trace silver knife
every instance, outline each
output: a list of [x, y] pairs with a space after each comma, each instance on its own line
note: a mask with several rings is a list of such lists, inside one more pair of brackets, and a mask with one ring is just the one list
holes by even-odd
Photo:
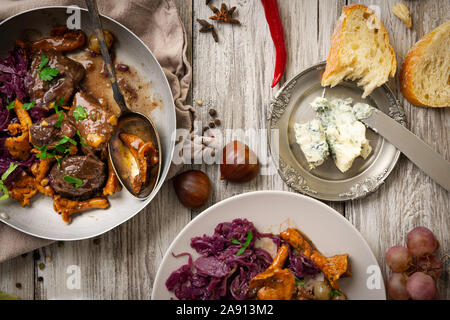
[[407, 129], [390, 117], [377, 109], [374, 109], [369, 117], [360, 120], [386, 139], [395, 146], [418, 167], [422, 170], [432, 179], [448, 191], [450, 191], [450, 162], [446, 160], [423, 141]]

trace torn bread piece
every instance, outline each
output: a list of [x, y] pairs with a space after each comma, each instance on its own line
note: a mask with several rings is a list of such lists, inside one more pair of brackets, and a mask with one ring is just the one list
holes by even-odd
[[394, 51], [389, 42], [389, 37], [383, 24], [371, 9], [363, 5], [357, 4], [344, 6], [342, 14], [336, 24], [331, 40], [331, 46], [327, 60], [326, 68], [321, 81], [322, 86], [329, 86], [333, 87], [345, 80], [359, 81], [356, 83], [364, 89], [363, 98], [367, 97], [373, 90], [388, 81], [388, 78], [394, 76], [396, 71], [396, 59]]

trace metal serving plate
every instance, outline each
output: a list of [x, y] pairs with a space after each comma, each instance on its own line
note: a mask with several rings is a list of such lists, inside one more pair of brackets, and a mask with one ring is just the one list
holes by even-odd
[[333, 88], [321, 87], [321, 77], [325, 68], [325, 61], [305, 70], [286, 83], [273, 99], [270, 105], [268, 116], [269, 145], [274, 161], [283, 180], [292, 188], [297, 191], [322, 200], [337, 201], [351, 200], [363, 197], [377, 189], [393, 169], [399, 157], [400, 153], [393, 145], [370, 129], [366, 129], [366, 136], [373, 150], [366, 160], [359, 157], [355, 160], [351, 168], [345, 174], [339, 171], [330, 157], [321, 165], [311, 171], [300, 147], [296, 142], [294, 130], [294, 123], [304, 123], [315, 118], [315, 112], [309, 104], [319, 95], [329, 99], [338, 98], [352, 98], [354, 103], [359, 102], [365, 102], [387, 114], [403, 125], [405, 125], [405, 119], [404, 112], [390, 89], [385, 85], [374, 90], [372, 94], [365, 99], [361, 98], [363, 91], [351, 82], [346, 82]]
[[[155, 109], [148, 115], [156, 125], [161, 140], [162, 160], [161, 176], [157, 185], [151, 196], [145, 201], [137, 200], [124, 190], [108, 198], [111, 206], [106, 210], [92, 210], [75, 217], [70, 225], [66, 224], [54, 210], [51, 198], [37, 195], [32, 199], [31, 207], [22, 208], [19, 203], [9, 199], [0, 203], [0, 220], [8, 225], [21, 231], [38, 237], [55, 240], [76, 240], [90, 238], [103, 233], [125, 222], [146, 207], [153, 199], [163, 184], [172, 161], [176, 123], [175, 109], [171, 90], [163, 71], [150, 50], [137, 36], [124, 26], [112, 19], [103, 15], [101, 16], [103, 27], [113, 33], [115, 37], [115, 51], [117, 59], [137, 69], [141, 77], [150, 81], [152, 93], [156, 93], [162, 101], [162, 106]], [[70, 14], [66, 13], [68, 7], [55, 6], [38, 8], [22, 12], [3, 21], [0, 25], [0, 57], [5, 57], [13, 47], [17, 39], [21, 39], [32, 34], [40, 37], [48, 35], [51, 27], [58, 25], [65, 25]], [[93, 33], [90, 27], [90, 19], [86, 9], [81, 9], [81, 28], [88, 36]]]

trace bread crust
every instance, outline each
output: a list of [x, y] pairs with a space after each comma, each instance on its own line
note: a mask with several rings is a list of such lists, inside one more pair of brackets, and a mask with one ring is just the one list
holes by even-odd
[[408, 52], [402, 64], [402, 67], [399, 78], [401, 92], [405, 99], [406, 99], [412, 104], [417, 106], [426, 107], [447, 107], [445, 106], [431, 105], [427, 105], [423, 102], [419, 100], [419, 98], [414, 91], [413, 82], [415, 70], [426, 50], [431, 43], [435, 34], [440, 31], [446, 29], [444, 28], [449, 28], [450, 22], [449, 21], [441, 25], [431, 32], [427, 34], [414, 45]]
[[[364, 5], [360, 4], [352, 4], [343, 7], [341, 15], [336, 23], [330, 42], [331, 42], [330, 50], [328, 56], [325, 70], [322, 76], [321, 85], [326, 86], [325, 82], [328, 77], [335, 71], [338, 65], [339, 56], [342, 49], [342, 38], [343, 34], [342, 31], [345, 26], [347, 21], [346, 17], [353, 11], [359, 10], [366, 11], [373, 13], [373, 10]], [[381, 20], [379, 19], [381, 30], [384, 34], [384, 38], [388, 45], [389, 50], [393, 58], [391, 64], [390, 77], [395, 77], [397, 63], [394, 50], [393, 49], [389, 42], [389, 36]]]

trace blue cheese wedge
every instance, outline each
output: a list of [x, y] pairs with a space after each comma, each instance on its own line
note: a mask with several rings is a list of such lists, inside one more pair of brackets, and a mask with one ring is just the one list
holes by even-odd
[[294, 128], [297, 143], [299, 144], [311, 169], [321, 165], [329, 155], [328, 143], [327, 143], [324, 129], [321, 124], [319, 120], [315, 119], [304, 124], [295, 123]]
[[[370, 153], [372, 149], [368, 141], [365, 136], [366, 128], [363, 123], [359, 121], [352, 107], [352, 99], [335, 99], [330, 101], [326, 98], [318, 97], [311, 104], [312, 108], [316, 111], [319, 119], [324, 129], [326, 138], [330, 152], [338, 169], [342, 172], [346, 172], [352, 165], [355, 159], [360, 156], [366, 159]], [[371, 111], [370, 106], [361, 103], [355, 111], [358, 111], [358, 116], [366, 116], [367, 112]]]

